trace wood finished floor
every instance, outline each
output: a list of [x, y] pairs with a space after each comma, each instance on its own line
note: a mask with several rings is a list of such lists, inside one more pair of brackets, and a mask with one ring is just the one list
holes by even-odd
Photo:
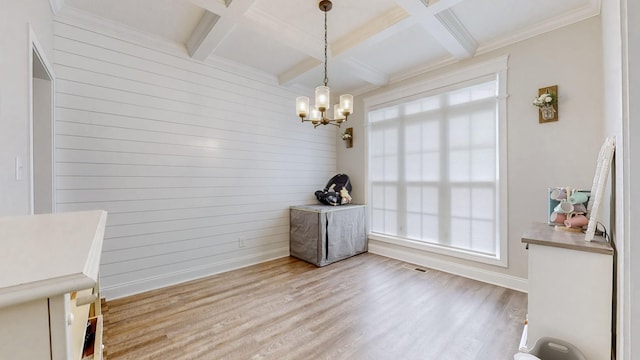
[[416, 266], [367, 253], [321, 268], [289, 257], [182, 284], [108, 302], [104, 308], [105, 326], [104, 336], [105, 353], [108, 360], [131, 359], [383, 359], [491, 360], [512, 359], [517, 350], [527, 306], [526, 294], [429, 269], [425, 272], [415, 271]]

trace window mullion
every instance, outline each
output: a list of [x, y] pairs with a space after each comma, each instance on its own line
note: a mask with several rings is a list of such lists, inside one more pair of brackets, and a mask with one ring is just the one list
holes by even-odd
[[397, 122], [398, 130], [397, 152], [398, 156], [398, 172], [397, 177], [398, 181], [397, 194], [397, 204], [398, 208], [397, 215], [397, 223], [399, 227], [399, 235], [405, 237], [407, 236], [407, 227], [408, 223], [407, 208], [407, 196], [406, 165], [405, 143], [406, 139], [405, 132], [405, 121], [403, 112], [405, 107], [401, 107], [401, 114]]
[[443, 95], [440, 98], [442, 112], [439, 118], [440, 139], [439, 158], [440, 167], [439, 196], [438, 202], [439, 206], [439, 231], [440, 237], [439, 242], [442, 244], [451, 244], [451, 207], [450, 203], [451, 195], [451, 186], [449, 178], [449, 138], [448, 113], [446, 110], [446, 104]]

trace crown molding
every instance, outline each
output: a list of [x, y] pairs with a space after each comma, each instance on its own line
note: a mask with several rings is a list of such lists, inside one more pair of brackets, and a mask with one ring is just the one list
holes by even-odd
[[366, 84], [366, 85], [353, 89], [344, 92], [347, 93], [352, 94], [354, 97], [368, 94], [368, 93], [372, 92], [381, 88], [381, 86], [379, 86], [371, 84]]
[[394, 84], [420, 76], [445, 67], [459, 62], [460, 61], [452, 56], [433, 63], [431, 63], [408, 72], [404, 72], [391, 77], [390, 84]]

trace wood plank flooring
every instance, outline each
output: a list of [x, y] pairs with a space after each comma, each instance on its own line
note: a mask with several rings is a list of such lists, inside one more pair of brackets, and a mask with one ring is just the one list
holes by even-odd
[[491, 360], [512, 359], [517, 350], [527, 306], [526, 294], [429, 269], [424, 272], [415, 270], [416, 266], [367, 253], [320, 268], [292, 258], [284, 258], [187, 283], [107, 302], [105, 308], [105, 352], [108, 360], [133, 359], [383, 359]]

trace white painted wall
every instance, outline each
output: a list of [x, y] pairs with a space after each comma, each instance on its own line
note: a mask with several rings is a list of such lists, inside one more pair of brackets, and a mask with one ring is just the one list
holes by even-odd
[[[356, 111], [349, 125], [354, 127], [354, 147], [350, 149], [338, 145], [338, 170], [349, 174], [353, 181], [355, 201], [359, 203], [366, 201], [363, 175], [365, 171], [364, 111], [361, 99], [396, 87], [425, 80], [434, 75], [451, 71], [500, 55], [509, 54], [508, 87], [508, 132], [509, 254], [509, 267], [504, 268], [413, 250], [412, 260], [468, 275], [474, 273], [481, 279], [513, 287], [526, 283], [527, 271], [527, 254], [520, 237], [532, 221], [546, 221], [547, 211], [546, 192], [548, 186], [567, 186], [590, 189], [595, 169], [597, 155], [604, 135], [602, 89], [603, 83], [600, 17], [595, 17], [438, 70], [358, 97]], [[559, 122], [538, 124], [538, 111], [531, 103], [539, 87], [559, 85]], [[398, 253], [400, 247], [384, 245], [386, 251]], [[374, 246], [383, 244], [371, 242]]]
[[617, 342], [616, 347], [617, 359], [631, 359], [629, 351], [625, 354], [624, 348], [625, 338], [628, 332], [628, 325], [624, 315], [629, 311], [624, 309], [625, 304], [624, 295], [628, 293], [624, 286], [628, 273], [625, 269], [625, 262], [626, 245], [624, 240], [626, 232], [625, 225], [628, 221], [626, 207], [624, 179], [626, 175], [624, 147], [627, 141], [624, 133], [622, 113], [623, 109], [622, 100], [622, 34], [620, 1], [610, 0], [603, 0], [601, 14], [602, 22], [603, 56], [604, 78], [603, 93], [607, 94], [604, 103], [604, 115], [605, 133], [616, 136], [616, 148], [613, 170], [611, 175], [607, 198], [612, 200], [604, 219], [610, 231], [612, 239], [616, 245], [617, 257], [617, 281], [616, 286], [617, 290], [616, 303], [617, 311], [615, 315], [617, 320], [616, 333]]
[[640, 273], [638, 264], [640, 260], [640, 247], [637, 242], [640, 226], [634, 219], [634, 214], [640, 213], [640, 194], [637, 183], [640, 176], [640, 166], [637, 160], [640, 156], [640, 128], [637, 124], [640, 114], [640, 73], [637, 68], [640, 63], [640, 4], [636, 1], [602, 0], [602, 16], [603, 50], [605, 77], [604, 92], [607, 96], [605, 103], [605, 125], [608, 133], [616, 134], [617, 143], [612, 194], [612, 207], [610, 214], [611, 235], [616, 245], [617, 255], [617, 289], [616, 293], [617, 317], [616, 335], [617, 341], [617, 359], [636, 359], [640, 343]]
[[[29, 42], [29, 25], [44, 49], [47, 57], [51, 58], [52, 48], [52, 13], [48, 0], [23, 0], [21, 1], [2, 1], [0, 15], [0, 216], [29, 214], [30, 209], [29, 186], [29, 110], [30, 62], [31, 46]], [[17, 181], [15, 175], [15, 156], [21, 157], [24, 167], [23, 180]]]
[[623, 78], [627, 80], [622, 89], [626, 94], [624, 103], [628, 112], [625, 117], [625, 124], [628, 128], [628, 152], [626, 152], [628, 175], [625, 179], [628, 192], [629, 211], [622, 214], [628, 227], [628, 231], [624, 238], [626, 250], [624, 270], [628, 281], [623, 285], [628, 296], [626, 303], [628, 316], [623, 324], [628, 324], [629, 332], [623, 335], [629, 355], [623, 359], [637, 359], [640, 355], [640, 246], [638, 242], [640, 237], [640, 223], [636, 220], [640, 210], [640, 88], [640, 5], [638, 1], [632, 0], [626, 0], [622, 17], [626, 26], [624, 41], [625, 72]]
[[336, 142], [333, 129], [300, 124], [295, 115], [295, 93], [278, 86], [275, 78], [220, 62], [203, 63], [189, 60], [184, 52], [139, 44], [135, 33], [113, 32], [106, 27], [70, 19], [56, 18], [54, 62], [57, 79], [56, 139], [57, 211], [103, 209], [109, 211], [101, 267], [101, 286], [108, 299], [127, 295], [239, 267], [289, 254], [289, 205], [316, 203], [313, 191], [323, 188], [336, 169]]

